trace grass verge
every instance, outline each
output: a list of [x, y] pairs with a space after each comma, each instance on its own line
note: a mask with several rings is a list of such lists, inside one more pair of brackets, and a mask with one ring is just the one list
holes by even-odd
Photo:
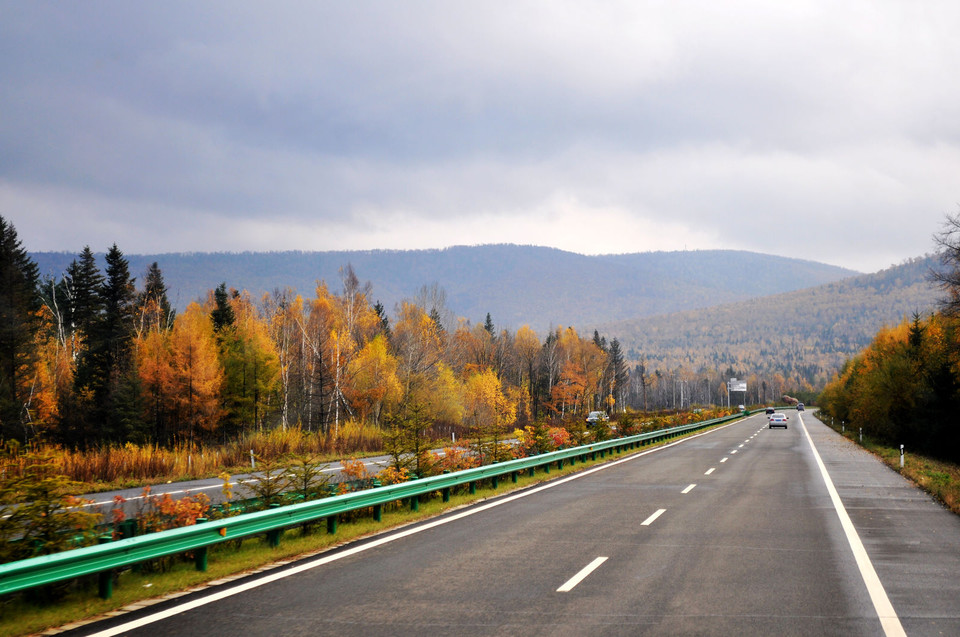
[[[493, 489], [487, 480], [478, 485], [476, 494], [470, 494], [464, 485], [463, 492], [454, 492], [446, 504], [439, 496], [422, 498], [418, 511], [413, 511], [399, 503], [384, 506], [382, 522], [376, 522], [370, 513], [356, 512], [341, 517], [336, 534], [328, 534], [322, 519], [305, 531], [299, 527], [285, 530], [278, 547], [269, 547], [262, 536], [249, 537], [241, 541], [228, 541], [210, 548], [208, 571], [196, 571], [191, 559], [168, 559], [165, 569], [151, 572], [128, 570], [121, 572], [115, 582], [113, 596], [108, 601], [98, 598], [96, 579], [91, 576], [71, 587], [66, 596], [55, 602], [41, 602], [13, 594], [0, 603], [0, 635], [12, 636], [33, 634], [57, 627], [76, 628], [79, 622], [91, 622], [130, 606], [156, 603], [177, 594], [185, 594], [195, 589], [309, 556], [349, 542], [439, 515], [453, 509], [528, 487], [627, 456], [630, 452], [622, 452], [571, 466], [566, 462], [563, 469], [552, 467], [549, 473], [541, 470], [533, 476], [519, 475], [517, 484], [501, 478], [499, 488]], [[644, 451], [678, 440], [674, 439], [643, 447]], [[709, 431], [712, 427], [694, 433]]]

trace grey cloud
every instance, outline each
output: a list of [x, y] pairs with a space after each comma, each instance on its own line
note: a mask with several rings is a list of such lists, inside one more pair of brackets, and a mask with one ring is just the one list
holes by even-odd
[[[732, 247], [752, 247], [746, 238], [769, 226], [815, 228], [821, 236], [825, 261], [852, 263], [832, 235], [870, 237], [873, 255], [926, 252], [935, 223], [955, 205], [960, 143], [960, 89], [953, 80], [960, 62], [960, 45], [952, 30], [960, 14], [954, 3], [607, 3], [314, 3], [4, 3], [0, 32], [0, 185], [18, 193], [7, 200], [54, 203], [69, 199], [129, 213], [104, 220], [103, 232], [137, 234], [157, 210], [181, 219], [244, 220], [239, 228], [286, 224], [376, 227], [379, 214], [432, 223], [476, 217], [522, 215], [564, 197], [586, 208], [615, 208], [640, 219], [686, 224]], [[211, 249], [246, 249], [239, 230]], [[158, 250], [179, 250], [172, 228], [167, 240]], [[504, 236], [502, 240], [535, 244], [536, 237]], [[901, 228], [908, 213], [918, 222]]]

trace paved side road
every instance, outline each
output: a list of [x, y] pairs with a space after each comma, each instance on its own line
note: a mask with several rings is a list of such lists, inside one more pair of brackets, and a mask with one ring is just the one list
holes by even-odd
[[811, 416], [805, 416], [804, 421], [897, 614], [907, 635], [960, 635], [960, 517], [952, 513], [878, 459]]

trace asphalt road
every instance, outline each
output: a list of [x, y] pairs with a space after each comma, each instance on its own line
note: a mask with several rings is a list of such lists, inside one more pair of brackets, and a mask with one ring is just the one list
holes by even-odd
[[[189, 635], [679, 635], [960, 635], [960, 521], [877, 461], [806, 414], [790, 413], [789, 428], [769, 430], [762, 414], [649, 452], [632, 455], [599, 467], [340, 548], [323, 555], [88, 626], [76, 634]], [[834, 503], [828, 482], [834, 485], [840, 508]]]
[[[134, 517], [145, 504], [142, 487], [125, 489], [87, 494], [79, 496], [90, 502], [83, 506], [85, 510], [103, 515], [105, 520], [110, 518], [111, 511], [116, 507], [114, 498], [120, 496], [126, 501], [122, 508], [128, 517]], [[210, 499], [211, 505], [217, 505], [225, 500], [223, 492], [223, 480], [216, 478], [208, 478], [189, 481], [173, 482], [151, 486], [149, 496], [161, 496], [167, 492], [176, 499], [203, 493]], [[233, 491], [234, 499], [254, 497], [254, 492], [243, 485], [243, 481], [257, 480], [257, 473], [232, 474], [229, 482]], [[370, 474], [375, 474], [390, 464], [391, 459], [388, 455], [362, 459], [364, 464]], [[329, 476], [335, 482], [340, 480], [343, 467], [340, 462], [331, 462], [323, 469], [323, 473]]]

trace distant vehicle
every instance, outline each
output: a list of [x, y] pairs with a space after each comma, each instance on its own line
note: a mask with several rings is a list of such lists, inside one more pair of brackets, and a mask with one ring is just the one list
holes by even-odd
[[738, 410], [743, 411], [746, 409], [744, 405], [740, 404], [739, 406], [738, 404]]
[[775, 413], [775, 409], [772, 407], [768, 407], [765, 409], [765, 413], [769, 416]]
[[778, 412], [773, 414], [770, 418], [768, 428], [781, 427], [785, 429], [789, 428], [788, 427], [787, 420], [787, 415]]
[[592, 426], [600, 423], [604, 423], [608, 421], [608, 417], [606, 412], [600, 411], [590, 411], [586, 419], [588, 426]]
[[802, 403], [798, 403], [796, 407], [797, 412], [804, 411], [804, 404]]

